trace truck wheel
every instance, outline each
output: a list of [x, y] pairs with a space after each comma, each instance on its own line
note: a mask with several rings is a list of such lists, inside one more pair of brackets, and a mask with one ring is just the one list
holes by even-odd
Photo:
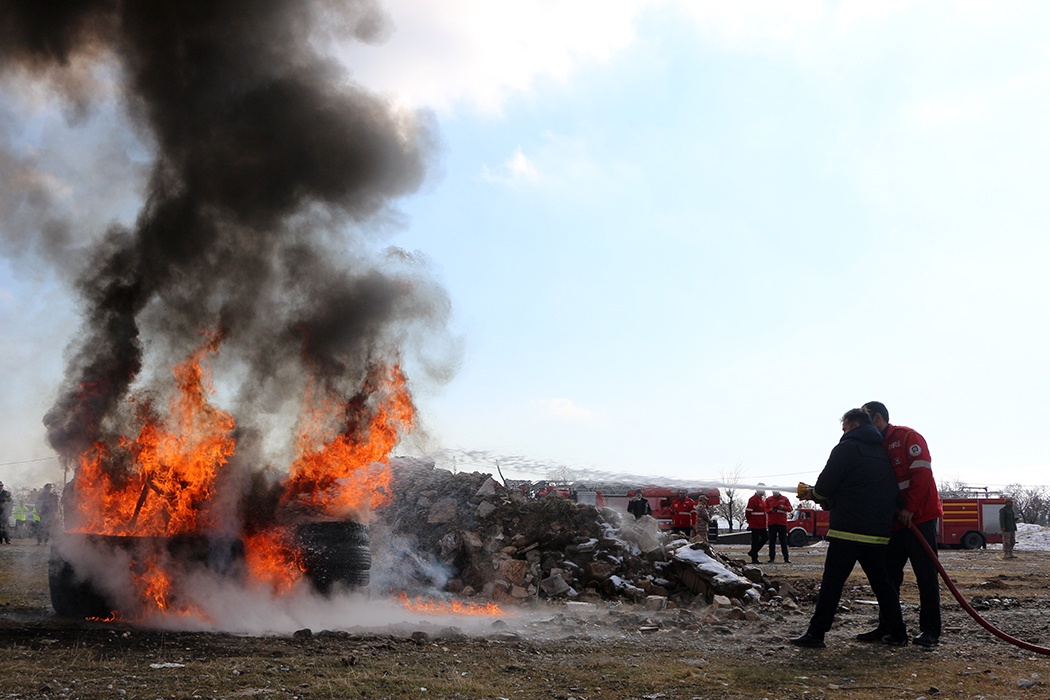
[[983, 536], [979, 533], [974, 531], [970, 531], [965, 533], [960, 542], [961, 546], [965, 549], [970, 550], [978, 549], [984, 546], [985, 542]]
[[802, 547], [807, 545], [809, 541], [808, 535], [802, 528], [797, 528], [788, 533], [787, 541], [790, 547]]

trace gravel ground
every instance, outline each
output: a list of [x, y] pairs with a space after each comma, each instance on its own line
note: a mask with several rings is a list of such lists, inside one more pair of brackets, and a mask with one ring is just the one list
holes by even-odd
[[[941, 646], [893, 648], [854, 641], [853, 636], [873, 625], [876, 612], [859, 570], [851, 580], [827, 650], [796, 649], [785, 641], [805, 629], [823, 564], [824, 548], [816, 546], [793, 551], [792, 563], [767, 565], [766, 574], [796, 589], [799, 609], [764, 604], [749, 621], [712, 608], [651, 611], [628, 605], [587, 607], [548, 603], [484, 620], [427, 615], [364, 629], [333, 615], [329, 629], [301, 630], [293, 635], [243, 635], [146, 630], [119, 624], [71, 621], [54, 616], [47, 601], [46, 548], [18, 541], [0, 547], [0, 651], [4, 669], [0, 697], [132, 698], [179, 697], [236, 697], [341, 698], [345, 697], [552, 698], [905, 698], [1050, 698], [1048, 657], [1004, 643], [977, 625], [942, 586], [945, 629]], [[1050, 642], [1050, 551], [1020, 551], [1021, 559], [1004, 562], [992, 551], [942, 551], [942, 559], [963, 593], [989, 622], [1030, 643]], [[905, 618], [914, 629], [917, 617], [914, 583], [905, 581]], [[743, 546], [717, 546], [716, 550], [741, 561], [746, 557]]]

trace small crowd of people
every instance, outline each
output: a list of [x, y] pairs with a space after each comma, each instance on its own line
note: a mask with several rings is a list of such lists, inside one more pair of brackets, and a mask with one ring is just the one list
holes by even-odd
[[52, 531], [59, 516], [59, 500], [53, 484], [48, 483], [40, 490], [34, 503], [15, 503], [10, 493], [0, 481], [0, 543], [11, 544], [11, 537], [28, 537], [35, 538], [38, 545], [49, 543]]
[[752, 563], [759, 563], [758, 555], [767, 542], [769, 547], [768, 563], [775, 563], [777, 543], [779, 543], [784, 563], [790, 563], [787, 539], [787, 529], [788, 517], [792, 510], [791, 501], [778, 490], [774, 489], [769, 497], [766, 497], [764, 488], [758, 488], [750, 498], [745, 509], [745, 519], [751, 535], [751, 545], [749, 556]]
[[[703, 492], [699, 493], [696, 499], [691, 498], [685, 490], [680, 490], [669, 506], [671, 514], [671, 530], [686, 537], [710, 546], [710, 529], [714, 516], [710, 508], [708, 495]], [[637, 519], [653, 513], [651, 505], [640, 487], [635, 489], [632, 498], [628, 501], [627, 511]]]

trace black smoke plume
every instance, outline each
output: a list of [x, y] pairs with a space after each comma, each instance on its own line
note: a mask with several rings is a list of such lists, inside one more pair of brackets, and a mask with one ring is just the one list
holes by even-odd
[[425, 113], [407, 113], [352, 84], [344, 67], [319, 49], [335, 37], [369, 41], [387, 30], [381, 10], [371, 2], [323, 2], [304, 0], [60, 0], [0, 0], [0, 74], [42, 81], [65, 93], [74, 116], [91, 109], [91, 85], [82, 81], [85, 64], [107, 62], [127, 114], [152, 152], [147, 194], [133, 226], [111, 226], [91, 250], [82, 252], [77, 289], [83, 304], [84, 326], [69, 353], [66, 377], [54, 404], [44, 419], [50, 443], [69, 463], [96, 442], [112, 442], [126, 427], [126, 399], [133, 388], [159, 381], [168, 367], [202, 342], [202, 332], [218, 333], [222, 345], [216, 373], [231, 396], [239, 429], [251, 432], [258, 417], [276, 414], [308, 375], [344, 397], [358, 397], [374, 367], [435, 335], [447, 342], [448, 295], [428, 276], [423, 262], [403, 251], [373, 252], [375, 232], [397, 218], [390, 201], [420, 187], [435, 149], [435, 131]]

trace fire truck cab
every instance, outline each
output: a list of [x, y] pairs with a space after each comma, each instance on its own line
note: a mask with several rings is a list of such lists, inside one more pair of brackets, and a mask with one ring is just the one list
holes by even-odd
[[829, 512], [825, 510], [799, 507], [790, 516], [787, 525], [788, 534], [787, 539], [790, 547], [800, 547], [805, 546], [814, 540], [821, 539], [827, 534], [829, 527], [828, 523]]

